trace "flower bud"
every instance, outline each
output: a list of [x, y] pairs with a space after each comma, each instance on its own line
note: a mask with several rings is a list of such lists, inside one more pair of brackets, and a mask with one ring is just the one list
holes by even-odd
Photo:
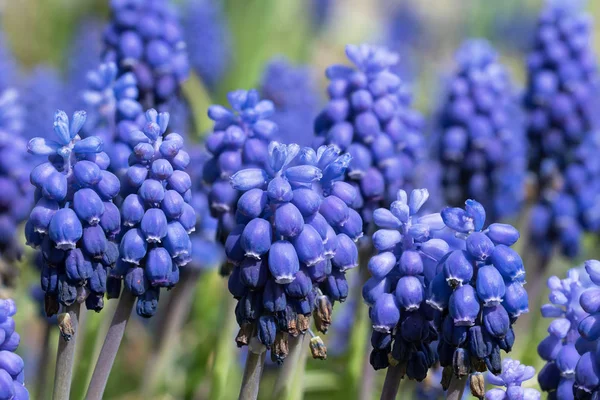
[[297, 208], [304, 217], [308, 217], [318, 212], [321, 204], [321, 197], [314, 191], [308, 188], [304, 188], [300, 187], [300, 188], [293, 190], [293, 197], [291, 203], [297, 207]]
[[485, 307], [494, 306], [501, 303], [505, 294], [506, 287], [501, 275], [495, 267], [491, 265], [486, 265], [479, 268], [477, 274], [476, 286], [478, 298], [483, 302]]
[[122, 260], [128, 263], [139, 265], [139, 261], [143, 259], [146, 254], [147, 248], [147, 244], [141, 229], [131, 229], [124, 234], [119, 247]]
[[398, 282], [396, 287], [395, 294], [398, 304], [402, 308], [407, 311], [411, 311], [418, 310], [424, 298], [424, 289], [421, 282], [417, 277], [411, 276], [403, 276]]
[[80, 221], [74, 211], [68, 208], [64, 208], [57, 211], [51, 219], [49, 227], [49, 237], [55, 242], [58, 249], [66, 250], [75, 248], [77, 241], [83, 236], [83, 229]]
[[371, 310], [371, 318], [374, 330], [382, 332], [390, 332], [397, 324], [400, 318], [400, 311], [393, 295], [388, 293], [383, 293], [377, 300]]
[[449, 313], [457, 326], [472, 326], [474, 323], [480, 310], [480, 306], [475, 291], [471, 285], [463, 285], [456, 289], [450, 297], [449, 304]]
[[315, 320], [315, 324], [318, 331], [326, 333], [328, 329], [331, 324], [332, 308], [332, 304], [326, 296], [321, 295], [316, 298], [315, 308], [313, 312], [313, 316]]
[[131, 227], [135, 226], [140, 223], [145, 213], [145, 209], [143, 199], [139, 196], [135, 194], [131, 194], [126, 197], [121, 206], [121, 213], [123, 225], [127, 227]]
[[327, 358], [327, 349], [324, 342], [323, 341], [319, 336], [316, 336], [310, 339], [310, 348], [312, 356], [315, 359], [326, 360]]

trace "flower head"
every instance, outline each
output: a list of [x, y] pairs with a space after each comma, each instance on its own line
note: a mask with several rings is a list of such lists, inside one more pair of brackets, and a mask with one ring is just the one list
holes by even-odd
[[3, 336], [3, 340], [0, 344], [0, 392], [5, 399], [25, 400], [29, 399], [29, 394], [24, 385], [24, 363], [22, 358], [15, 352], [20, 343], [20, 336], [15, 330], [15, 323], [13, 318], [17, 310], [15, 302], [11, 299], [1, 299], [0, 302], [0, 323], [2, 326]]
[[83, 139], [79, 134], [86, 120], [86, 113], [82, 111], [75, 112], [71, 121], [63, 111], [57, 111], [54, 120], [54, 140], [40, 137], [31, 139], [28, 145], [29, 152], [39, 156], [47, 156], [48, 160], [31, 170], [30, 181], [36, 188], [36, 202], [25, 227], [26, 242], [32, 247], [41, 249], [43, 260], [41, 284], [45, 293], [45, 308], [49, 316], [58, 312], [60, 304], [68, 307], [75, 302], [85, 302], [88, 309], [100, 311], [104, 304], [104, 294], [107, 290], [107, 271], [116, 263], [119, 254], [115, 240], [120, 231], [121, 222], [118, 208], [112, 202], [119, 192], [120, 186], [118, 178], [107, 170], [111, 160], [103, 150], [103, 141], [94, 135]]
[[362, 219], [349, 205], [355, 192], [351, 186], [341, 181], [350, 160], [349, 155], [341, 155], [335, 146], [322, 146], [316, 151], [293, 144], [288, 146], [271, 141], [264, 169], [256, 168], [243, 169], [231, 177], [232, 186], [243, 193], [238, 200], [236, 216], [237, 224], [228, 236], [225, 246], [228, 259], [234, 266], [229, 282], [229, 290], [238, 301], [236, 317], [241, 329], [236, 340], [240, 346], [251, 344], [251, 338], [256, 334], [260, 343], [270, 349], [273, 359], [282, 361], [285, 355], [272, 351], [276, 340], [288, 341], [288, 335], [295, 336], [308, 330], [311, 312], [319, 331], [326, 332], [330, 326], [333, 303], [346, 301], [348, 286], [345, 275], [346, 271], [357, 266], [358, 252], [355, 242], [362, 234]]

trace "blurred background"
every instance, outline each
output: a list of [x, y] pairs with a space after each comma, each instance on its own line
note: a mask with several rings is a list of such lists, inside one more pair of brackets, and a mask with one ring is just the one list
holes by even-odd
[[[453, 71], [453, 53], [467, 37], [485, 37], [492, 42], [509, 68], [517, 85], [524, 86], [524, 55], [528, 50], [542, 1], [538, 0], [419, 0], [172, 0], [181, 11], [193, 73], [183, 90], [192, 110], [193, 124], [181, 127], [199, 140], [211, 127], [205, 115], [207, 106], [213, 103], [223, 103], [227, 92], [234, 89], [256, 87], [268, 94], [267, 75], [270, 60], [281, 57], [305, 69], [299, 79], [288, 82], [291, 91], [304, 85], [310, 85], [313, 104], [302, 121], [286, 121], [301, 135], [312, 135], [311, 122], [325, 98], [325, 67], [336, 62], [346, 62], [343, 45], [363, 43], [383, 44], [402, 55], [397, 72], [413, 88], [416, 107], [427, 117], [434, 113], [445, 76]], [[102, 48], [102, 31], [108, 18], [108, 0], [0, 0], [0, 63], [11, 63], [29, 115], [26, 136], [32, 137], [52, 128], [52, 115], [57, 108], [73, 111], [87, 71], [98, 65]], [[161, 359], [160, 376], [153, 399], [208, 399], [216, 375], [224, 388], [222, 399], [236, 398], [245, 356], [235, 348], [233, 337], [223, 339], [221, 330], [234, 315], [228, 308], [226, 283], [215, 269], [204, 272], [196, 289], [194, 306], [179, 338], [171, 338], [168, 354]], [[353, 309], [361, 301], [355, 298], [345, 303], [336, 312], [330, 339], [324, 338], [330, 351], [327, 362], [310, 359], [304, 379], [306, 399], [349, 399], [355, 396], [355, 381], [363, 367], [354, 347], [367, 344], [351, 342], [352, 331], [363, 328], [353, 322]], [[150, 398], [140, 394], [154, 330], [160, 322], [156, 319], [145, 321], [135, 316], [129, 326], [105, 395], [106, 399]], [[22, 262], [15, 297], [19, 308], [16, 325], [23, 338], [19, 350], [26, 363], [26, 383], [31, 391], [36, 381], [45, 322], [39, 316], [39, 307], [30, 296], [32, 286], [39, 285], [39, 272]], [[85, 331], [80, 335], [72, 399], [82, 398], [111, 313], [108, 309], [100, 314], [86, 312]], [[538, 368], [543, 365], [536, 352], [536, 345], [545, 335], [547, 324], [536, 311], [518, 325], [530, 327], [526, 335], [518, 335], [513, 357]], [[266, 371], [261, 396], [270, 394], [277, 366], [269, 366]], [[549, 274], [563, 274], [572, 265], [556, 257]], [[595, 19], [600, 18], [600, 2], [590, 1], [587, 9]], [[424, 398], [408, 384], [400, 389], [409, 398]], [[54, 356], [58, 333], [54, 328], [50, 336], [50, 358]], [[377, 374], [376, 397], [384, 375], [382, 371]], [[590, 243], [580, 260], [593, 255]], [[49, 359], [48, 378], [51, 383], [53, 362]], [[596, 29], [596, 49], [600, 44], [600, 29]], [[275, 92], [272, 96], [277, 107], [278, 99]], [[284, 115], [279, 124], [285, 126]]]

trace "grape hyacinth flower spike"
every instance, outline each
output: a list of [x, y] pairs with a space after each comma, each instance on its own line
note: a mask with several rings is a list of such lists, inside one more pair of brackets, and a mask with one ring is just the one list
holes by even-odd
[[213, 216], [219, 219], [220, 239], [224, 239], [235, 226], [236, 205], [239, 195], [238, 191], [231, 186], [229, 179], [238, 171], [245, 168], [267, 168], [268, 144], [277, 135], [278, 127], [270, 118], [274, 112], [274, 105], [270, 100], [260, 100], [258, 90], [237, 90], [227, 94], [231, 109], [218, 105], [209, 106], [208, 116], [215, 122], [213, 132], [206, 138], [206, 148], [212, 156], [205, 164], [203, 170], [203, 181], [210, 186], [209, 205]]
[[437, 147], [443, 172], [442, 183], [447, 204], [458, 207], [465, 198], [475, 198], [482, 203], [493, 220], [513, 216], [519, 212], [524, 200], [524, 189], [526, 166], [525, 140], [516, 100], [508, 72], [498, 59], [498, 54], [485, 39], [473, 39], [465, 42], [456, 54], [458, 69], [449, 82], [445, 101], [439, 113], [438, 122], [440, 132]]
[[[435, 271], [438, 261], [449, 251], [449, 246], [444, 240], [432, 238], [433, 232], [445, 228], [440, 213], [421, 216], [417, 215], [429, 197], [427, 189], [415, 189], [409, 195], [403, 190], [398, 191], [397, 200], [392, 203], [389, 209], [383, 208], [376, 209], [373, 214], [374, 223], [379, 228], [372, 236], [373, 245], [379, 252], [368, 261], [368, 267], [371, 277], [363, 286], [363, 299], [370, 308], [370, 314], [373, 330], [371, 337], [372, 352], [370, 358], [371, 365], [376, 369], [389, 368], [383, 394], [396, 396], [396, 393], [384, 393], [391, 387], [397, 388], [397, 383], [404, 373], [411, 379], [422, 381], [436, 360], [435, 352], [429, 345], [438, 338], [432, 322], [435, 310], [426, 302], [426, 291], [435, 275]], [[400, 376], [395, 375], [400, 370]]]
[[[341, 154], [335, 146], [322, 146], [316, 151], [293, 144], [287, 146], [273, 141], [269, 146], [267, 169], [251, 168], [242, 170], [230, 177], [233, 187], [243, 193], [238, 200], [236, 218], [238, 224], [228, 236], [225, 246], [227, 257], [234, 267], [229, 279], [229, 290], [238, 301], [236, 315], [240, 330], [236, 340], [239, 346], [250, 346], [249, 359], [257, 359], [269, 349], [273, 360], [283, 363], [288, 351], [288, 342], [309, 330], [310, 316], [313, 315], [317, 330], [326, 333], [331, 323], [333, 304], [346, 300], [348, 289], [345, 273], [358, 265], [358, 250], [355, 243], [362, 235], [362, 220], [351, 213], [350, 205], [356, 195], [353, 187], [341, 181], [350, 161], [350, 154]], [[253, 398], [258, 382], [244, 381], [242, 392]], [[324, 347], [317, 337], [310, 342], [317, 345], [313, 354], [323, 358]], [[256, 362], [246, 364], [256, 368]]]
[[189, 235], [194, 231], [196, 223], [195, 211], [190, 204], [192, 200], [191, 180], [186, 170], [191, 159], [184, 149], [183, 137], [176, 133], [166, 134], [169, 121], [169, 113], [158, 113], [154, 108], [145, 112], [146, 121], [142, 129], [131, 133], [137, 141], [129, 158], [130, 165], [123, 179], [121, 213], [123, 230], [119, 247], [119, 260], [110, 273], [111, 296], [118, 298], [122, 280], [125, 286], [115, 313], [92, 377], [86, 399], [101, 399], [121, 340], [134, 303], [139, 317], [150, 318], [156, 313], [161, 289], [171, 289], [178, 283], [180, 276], [179, 268], [190, 262], [192, 254], [192, 245]]
[[445, 387], [452, 379], [451, 390], [461, 390], [465, 380], [471, 373], [489, 371], [496, 374], [501, 371], [500, 349], [509, 352], [512, 348], [515, 338], [512, 325], [520, 315], [528, 311], [528, 297], [523, 285], [525, 281], [525, 269], [519, 254], [510, 247], [519, 239], [519, 231], [510, 225], [494, 223], [485, 228], [486, 213], [484, 207], [474, 200], [467, 200], [464, 208], [445, 208], [441, 214], [444, 224], [458, 239], [451, 250], [441, 259], [436, 268], [436, 274], [430, 282], [427, 303], [437, 310], [436, 323], [441, 337], [438, 343], [438, 353], [441, 366], [445, 368]]
[[105, 60], [115, 62], [119, 70], [119, 76], [128, 72], [134, 72], [137, 79], [138, 87], [140, 91], [139, 100], [145, 108], [155, 107], [162, 111], [178, 100], [180, 84], [189, 76], [189, 64], [186, 46], [176, 13], [167, 0], [114, 0], [110, 2], [111, 22], [104, 33], [105, 51]]
[[103, 151], [103, 141], [94, 135], [81, 139], [79, 133], [86, 120], [86, 113], [82, 111], [75, 112], [70, 122], [64, 111], [57, 111], [54, 120], [55, 140], [38, 137], [31, 139], [28, 145], [29, 153], [40, 156], [47, 156], [48, 160], [33, 169], [30, 176], [31, 183], [36, 187], [35, 194], [36, 203], [25, 226], [26, 243], [30, 246], [41, 251], [43, 262], [40, 285], [45, 292], [45, 309], [48, 316], [57, 314], [61, 306], [67, 311], [58, 317], [62, 337], [59, 341], [54, 393], [57, 398], [65, 398], [69, 393], [80, 304], [85, 302], [87, 309], [99, 312], [104, 307], [104, 295], [107, 290], [107, 274], [118, 258], [119, 253], [115, 238], [120, 233], [121, 222], [119, 212], [112, 199], [119, 193], [120, 183], [116, 176], [106, 170], [110, 162], [109, 157]]
[[587, 279], [587, 274], [582, 269], [572, 269], [567, 272], [567, 278], [562, 280], [555, 276], [548, 278], [548, 286], [551, 291], [549, 297], [550, 303], [542, 306], [541, 311], [544, 317], [553, 319], [548, 328], [548, 336], [538, 344], [538, 355], [547, 362], [539, 373], [538, 380], [541, 389], [558, 399], [565, 400], [574, 399], [573, 390], [575, 367], [580, 358], [576, 344], [580, 337], [578, 329], [580, 322], [589, 314], [580, 306], [580, 298], [591, 282]]
[[330, 100], [315, 120], [314, 128], [316, 136], [315, 145], [332, 144], [352, 155], [352, 161], [347, 171], [347, 181], [357, 187], [359, 195], [351, 207], [360, 211], [366, 223], [372, 222], [372, 213], [375, 208], [389, 205], [395, 198], [397, 191], [402, 188], [410, 189], [415, 187], [413, 172], [425, 154], [425, 141], [422, 133], [423, 119], [411, 106], [411, 97], [398, 76], [389, 70], [398, 60], [398, 55], [382, 47], [363, 45], [359, 46], [347, 45], [346, 54], [354, 66], [332, 65], [325, 72], [330, 81], [327, 89]]
[[[507, 358], [502, 361], [502, 372], [496, 374], [488, 373], [487, 378], [490, 383], [497, 386], [501, 386], [506, 388], [505, 390], [498, 388], [491, 389], [485, 393], [485, 400], [539, 400], [541, 396], [540, 392], [534, 388], [522, 388], [523, 382], [527, 381], [534, 377], [535, 371], [534, 367], [523, 365], [517, 360]], [[471, 377], [471, 392], [480, 399], [484, 399], [484, 383], [482, 374], [476, 374]], [[558, 397], [560, 400], [565, 398]]]
[[17, 311], [16, 303], [11, 299], [0, 299], [0, 321], [3, 340], [0, 344], [0, 398], [8, 400], [29, 400], [29, 394], [24, 384], [24, 364], [23, 360], [19, 355], [15, 353], [20, 343], [20, 336], [15, 329], [15, 322], [13, 318]]

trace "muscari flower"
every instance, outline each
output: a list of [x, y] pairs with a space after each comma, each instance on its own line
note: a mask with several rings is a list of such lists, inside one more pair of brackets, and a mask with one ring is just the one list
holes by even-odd
[[539, 400], [541, 396], [538, 390], [531, 388], [523, 388], [521, 385], [526, 381], [531, 379], [535, 374], [535, 369], [530, 366], [526, 366], [522, 364], [517, 360], [507, 358], [502, 361], [502, 371], [495, 374], [490, 372], [487, 376], [489, 383], [498, 386], [502, 386], [506, 388], [505, 390], [498, 388], [491, 389], [485, 393], [485, 400]]
[[125, 73], [118, 77], [118, 69], [115, 63], [108, 62], [99, 65], [95, 69], [88, 71], [86, 78], [86, 88], [79, 94], [88, 110], [88, 117], [82, 131], [83, 138], [91, 135], [100, 137], [103, 141], [111, 161], [109, 170], [121, 177], [128, 166], [128, 159], [139, 138], [132, 136], [146, 122], [141, 104], [137, 100], [139, 93], [136, 76], [131, 72]]
[[[575, 347], [578, 353], [581, 357], [577, 360], [575, 354], [571, 357], [567, 359], [570, 368], [573, 362], [578, 361], [574, 368], [574, 382], [572, 385], [574, 398], [580, 400], [588, 400], [597, 398], [600, 391], [600, 365], [598, 357], [600, 345], [600, 297], [600, 262], [596, 260], [589, 260], [585, 262], [585, 270], [591, 281], [588, 288], [582, 293], [579, 299], [579, 303], [584, 312], [586, 313], [579, 323], [578, 330], [580, 336], [575, 343]], [[546, 380], [555, 379], [559, 371], [549, 375]], [[560, 386], [556, 391], [560, 391]]]
[[424, 139], [421, 131], [423, 123], [421, 116], [410, 108], [411, 97], [398, 76], [391, 72], [390, 68], [398, 61], [398, 56], [381, 47], [363, 45], [359, 46], [347, 45], [346, 54], [355, 67], [340, 65], [330, 66], [325, 72], [330, 81], [328, 88], [329, 101], [325, 108], [316, 118], [314, 128], [316, 135], [315, 145], [326, 144], [333, 144], [352, 155], [352, 161], [347, 171], [347, 180], [357, 187], [359, 193], [352, 208], [361, 210], [364, 222], [371, 222], [373, 210], [392, 202], [400, 188], [408, 190], [414, 187], [414, 168], [424, 155]]
[[229, 180], [232, 175], [244, 168], [267, 168], [268, 144], [277, 135], [278, 127], [270, 118], [274, 112], [274, 104], [268, 100], [261, 100], [256, 90], [239, 90], [228, 93], [228, 98], [231, 110], [219, 105], [209, 106], [208, 115], [215, 123], [213, 131], [206, 139], [206, 147], [212, 158], [207, 161], [203, 169], [203, 181], [210, 186], [209, 203], [212, 215], [217, 218], [225, 236], [236, 226], [235, 217], [236, 206], [239, 194], [230, 184]]
[[438, 116], [439, 134], [437, 149], [443, 172], [442, 181], [446, 203], [456, 207], [466, 198], [474, 198], [481, 202], [494, 220], [517, 214], [524, 200], [524, 183], [526, 167], [525, 139], [517, 109], [516, 98], [506, 69], [498, 60], [498, 55], [487, 41], [480, 39], [473, 39], [465, 42], [456, 53], [457, 71], [448, 83], [448, 93]]
[[500, 350], [511, 351], [515, 338], [512, 325], [522, 313], [528, 312], [528, 297], [523, 285], [525, 281], [525, 269], [520, 256], [511, 247], [519, 238], [519, 231], [510, 225], [494, 223], [484, 228], [486, 216], [484, 206], [473, 200], [467, 200], [464, 208], [445, 208], [441, 214], [445, 226], [456, 235], [449, 252], [441, 259], [436, 268], [436, 274], [429, 286], [427, 303], [439, 311], [436, 317], [437, 328], [441, 338], [438, 344], [439, 363], [460, 378], [475, 372], [490, 371], [497, 374], [501, 371]]
[[271, 118], [279, 127], [280, 135], [279, 139], [287, 143], [296, 143], [302, 146], [310, 146], [315, 138], [310, 133], [312, 129], [312, 123], [319, 110], [320, 99], [315, 78], [311, 70], [306, 66], [293, 66], [287, 59], [278, 57], [268, 63], [263, 74], [261, 88], [261, 94], [266, 99], [272, 101], [275, 107], [275, 112]]
[[179, 96], [179, 85], [186, 79], [189, 73], [189, 63], [182, 31], [176, 14], [166, 0], [112, 0], [110, 4], [111, 12], [111, 23], [104, 32], [105, 52], [105, 59], [116, 63], [119, 69], [119, 76], [128, 72], [135, 72], [140, 92], [138, 100], [147, 108], [156, 107], [161, 111]]
[[439, 213], [418, 217], [417, 214], [428, 199], [427, 189], [415, 189], [409, 195], [403, 190], [398, 191], [397, 200], [392, 203], [389, 209], [383, 208], [376, 209], [373, 214], [374, 223], [380, 228], [373, 234], [372, 241], [378, 253], [369, 260], [368, 267], [371, 277], [363, 286], [363, 299], [370, 308], [370, 316], [373, 328], [371, 339], [373, 350], [369, 360], [376, 370], [400, 363], [405, 364], [407, 376], [411, 379], [422, 381], [436, 360], [436, 356], [430, 344], [438, 338], [432, 322], [435, 310], [426, 302], [426, 291], [435, 275], [437, 263], [450, 250], [448, 245], [444, 240], [432, 238], [432, 231], [445, 228]]
[[600, 150], [600, 130], [586, 136], [578, 147], [572, 151], [568, 158], [568, 165], [561, 172], [555, 163], [547, 163], [543, 175], [546, 181], [552, 183], [541, 189], [540, 198], [531, 210], [529, 225], [530, 241], [544, 257], [550, 258], [554, 247], [558, 247], [562, 255], [569, 258], [574, 258], [580, 253], [581, 241], [584, 232], [598, 232], [600, 228], [600, 204], [597, 200], [600, 195], [600, 161], [596, 155]]
[[[239, 347], [250, 344], [251, 351], [260, 352], [267, 348], [271, 349], [271, 358], [281, 363], [286, 356], [288, 337], [304, 333], [309, 329], [310, 315], [314, 316], [316, 328], [325, 333], [331, 324], [333, 304], [344, 301], [349, 293], [345, 272], [358, 265], [358, 252], [355, 241], [362, 236], [362, 219], [350, 206], [356, 194], [351, 186], [341, 180], [350, 160], [349, 154], [340, 155], [336, 146], [322, 146], [316, 152], [308, 147], [301, 149], [297, 144], [287, 145], [271, 142], [268, 149], [268, 162], [264, 168], [243, 169], [231, 177], [232, 186], [243, 193], [238, 200], [235, 227], [228, 236], [225, 246], [228, 261], [234, 265], [229, 281], [229, 290], [238, 301], [235, 314], [241, 329], [236, 339]], [[259, 347], [253, 340], [257, 336]]]
[[[582, 142], [587, 133], [598, 128], [597, 107], [597, 95], [599, 80], [597, 62], [592, 43], [592, 20], [582, 9], [580, 1], [548, 1], [547, 5], [539, 17], [533, 47], [527, 60], [528, 81], [523, 103], [528, 114], [527, 123], [527, 132], [530, 150], [529, 169], [541, 178], [545, 163], [550, 160], [556, 164], [559, 170], [564, 170], [569, 161], [571, 151]], [[539, 189], [543, 189], [544, 182], [540, 182]]]
[[136, 310], [140, 316], [150, 317], [155, 314], [158, 304], [160, 288], [172, 288], [179, 280], [179, 267], [186, 265], [192, 258], [192, 245], [189, 234], [194, 231], [197, 221], [195, 212], [190, 203], [192, 199], [192, 182], [186, 171], [191, 159], [185, 150], [183, 137], [176, 133], [165, 134], [169, 121], [169, 114], [150, 109], [145, 114], [146, 122], [142, 130], [131, 132], [131, 138], [137, 140], [129, 159], [130, 165], [123, 178], [121, 213], [124, 230], [120, 243], [120, 260], [111, 272], [111, 277], [117, 285], [121, 277], [125, 283], [125, 288], [138, 298]]
[[13, 318], [17, 311], [16, 303], [11, 299], [0, 299], [0, 331], [2, 331], [2, 340], [0, 343], [0, 399], [7, 400], [29, 400], [29, 394], [24, 384], [24, 363], [22, 358], [15, 352], [20, 343], [20, 336], [15, 329], [15, 322]]
[[537, 376], [541, 389], [558, 399], [565, 400], [573, 399], [573, 388], [576, 365], [580, 357], [575, 344], [580, 337], [578, 330], [579, 322], [589, 314], [580, 306], [580, 297], [589, 285], [589, 280], [585, 279], [585, 272], [582, 278], [578, 269], [572, 269], [567, 272], [567, 278], [561, 280], [556, 275], [548, 279], [548, 286], [551, 291], [549, 297], [550, 303], [542, 306], [541, 311], [544, 317], [553, 319], [548, 328], [548, 336], [538, 344], [538, 353], [547, 363]]
[[102, 151], [103, 142], [93, 135], [81, 140], [79, 133], [86, 120], [86, 114], [82, 111], [75, 112], [70, 122], [64, 111], [57, 111], [54, 120], [54, 140], [38, 137], [31, 140], [28, 145], [29, 152], [39, 156], [48, 156], [48, 161], [40, 164], [31, 171], [30, 181], [36, 187], [35, 196], [36, 203], [25, 226], [25, 235], [28, 246], [41, 250], [43, 257], [41, 285], [45, 293], [45, 307], [48, 317], [57, 314], [60, 305], [69, 306], [76, 302], [85, 303], [87, 308], [100, 311], [104, 304], [104, 294], [107, 290], [107, 272], [117, 261], [119, 253], [115, 239], [120, 231], [121, 222], [119, 212], [112, 199], [119, 193], [120, 184], [117, 177], [107, 170], [111, 159]]
[[184, 6], [184, 14], [182, 22], [186, 42], [188, 47], [189, 61], [192, 68], [198, 75], [209, 89], [214, 90], [223, 77], [231, 62], [231, 35], [221, 6], [216, 2], [209, 0], [188, 0]]

